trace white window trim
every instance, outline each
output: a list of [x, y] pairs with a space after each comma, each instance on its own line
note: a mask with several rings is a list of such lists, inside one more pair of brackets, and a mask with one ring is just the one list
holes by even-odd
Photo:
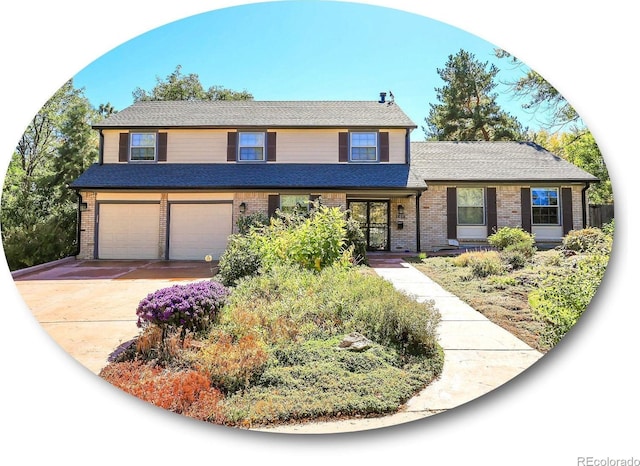
[[[376, 163], [380, 161], [379, 135], [379, 131], [350, 131], [349, 134], [349, 151], [348, 155], [350, 163]], [[353, 141], [353, 134], [373, 134], [375, 137], [375, 159], [371, 160], [354, 160], [352, 156], [354, 147], [372, 147], [370, 146], [354, 146]]]
[[[244, 163], [259, 163], [266, 162], [267, 158], [266, 155], [267, 137], [267, 133], [263, 131], [239, 131], [237, 138], [237, 148], [236, 161]], [[241, 149], [244, 147], [251, 147], [249, 148], [262, 147], [262, 159], [255, 159], [245, 160], [241, 158]], [[242, 136], [244, 134], [262, 134], [263, 145], [245, 145], [241, 144]]]
[[[536, 186], [530, 188], [531, 217], [531, 222], [532, 226], [561, 226], [561, 205], [560, 189], [557, 187], [546, 187]], [[533, 193], [535, 189], [540, 190], [556, 191], [557, 205], [534, 205], [533, 198]], [[557, 211], [557, 223], [536, 223], [534, 217], [534, 208], [555, 208]]]
[[[158, 136], [157, 132], [149, 131], [135, 131], [129, 133], [129, 140], [128, 161], [135, 163], [148, 163], [157, 162], [158, 158]], [[132, 152], [134, 148], [147, 148], [152, 146], [133, 146], [133, 135], [145, 135], [149, 134], [154, 136], [154, 142], [153, 146], [154, 152], [154, 159], [134, 159], [132, 156]]]
[[[456, 193], [456, 207], [457, 225], [462, 226], [482, 226], [486, 225], [487, 220], [486, 207], [486, 190], [484, 187], [470, 186], [468, 187], [462, 187], [457, 188]], [[459, 191], [462, 189], [478, 189], [482, 190], [482, 216], [483, 218], [482, 223], [461, 223], [459, 216], [459, 207], [479, 207], [477, 206], [461, 206], [459, 202]]]

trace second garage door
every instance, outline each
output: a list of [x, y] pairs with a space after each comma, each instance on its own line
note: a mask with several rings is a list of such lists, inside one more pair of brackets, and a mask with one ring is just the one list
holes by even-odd
[[170, 207], [169, 220], [169, 260], [202, 260], [206, 255], [210, 255], [217, 260], [227, 247], [228, 236], [232, 233], [232, 203], [171, 203]]

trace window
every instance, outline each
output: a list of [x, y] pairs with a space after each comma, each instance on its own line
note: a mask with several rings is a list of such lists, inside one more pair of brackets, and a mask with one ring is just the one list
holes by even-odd
[[459, 225], [482, 225], [485, 223], [484, 202], [484, 188], [457, 188], [457, 216]]
[[156, 161], [156, 133], [130, 133], [130, 161]]
[[378, 158], [377, 143], [378, 136], [376, 132], [352, 132], [350, 135], [350, 160], [358, 162], [365, 161], [377, 161]]
[[558, 188], [531, 188], [532, 220], [532, 224], [545, 225], [559, 225], [559, 203]]
[[265, 161], [265, 134], [261, 132], [240, 132], [238, 140], [238, 161]]
[[288, 213], [292, 213], [297, 210], [300, 211], [300, 210], [307, 211], [309, 207], [308, 200], [309, 202], [309, 195], [280, 195], [280, 211]]

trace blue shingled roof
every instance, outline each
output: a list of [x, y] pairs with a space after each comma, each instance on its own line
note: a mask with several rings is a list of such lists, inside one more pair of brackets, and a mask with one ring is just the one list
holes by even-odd
[[75, 189], [264, 189], [310, 188], [339, 189], [349, 188], [368, 189], [418, 189], [426, 187], [424, 181], [416, 177], [405, 164], [299, 164], [239, 163], [197, 164], [130, 163], [126, 164], [94, 164], [69, 186]]

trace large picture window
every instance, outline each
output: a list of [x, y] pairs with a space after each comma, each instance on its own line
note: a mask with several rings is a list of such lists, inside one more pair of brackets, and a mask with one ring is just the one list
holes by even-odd
[[536, 225], [559, 225], [559, 197], [558, 188], [531, 188], [532, 219], [532, 223]]
[[130, 161], [156, 161], [156, 133], [130, 133]]
[[378, 151], [377, 146], [378, 136], [377, 132], [352, 132], [350, 135], [350, 160], [356, 162], [374, 162], [378, 160]]
[[307, 211], [309, 208], [309, 195], [280, 195], [280, 209], [282, 212], [293, 213], [297, 211]]
[[238, 140], [238, 161], [265, 161], [265, 133], [261, 132], [240, 132]]
[[457, 188], [457, 216], [459, 225], [483, 225], [485, 222], [485, 203], [484, 188]]

